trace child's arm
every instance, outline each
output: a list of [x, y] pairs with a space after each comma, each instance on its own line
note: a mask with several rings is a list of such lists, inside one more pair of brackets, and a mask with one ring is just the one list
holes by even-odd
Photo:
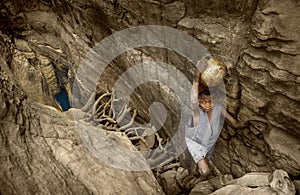
[[192, 108], [194, 110], [195, 110], [199, 108], [198, 103], [198, 93], [200, 75], [201, 74], [199, 70], [196, 68], [194, 77], [193, 82], [191, 94]]
[[194, 77], [193, 82], [191, 93], [191, 98], [193, 114], [193, 125], [196, 126], [197, 126], [200, 120], [200, 113], [198, 102], [198, 91], [200, 75], [200, 71], [196, 68]]
[[225, 108], [223, 108], [222, 111], [222, 113], [230, 124], [235, 128], [244, 128], [248, 126], [249, 126], [249, 121], [243, 121], [245, 122], [238, 121], [227, 112]]

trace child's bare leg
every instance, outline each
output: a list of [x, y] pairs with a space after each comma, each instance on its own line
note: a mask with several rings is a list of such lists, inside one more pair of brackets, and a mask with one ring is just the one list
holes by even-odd
[[204, 176], [208, 176], [210, 174], [210, 170], [208, 164], [208, 162], [206, 158], [202, 159], [198, 162], [199, 173]]

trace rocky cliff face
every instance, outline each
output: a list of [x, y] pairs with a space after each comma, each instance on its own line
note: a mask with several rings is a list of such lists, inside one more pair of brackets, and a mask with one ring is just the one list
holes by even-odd
[[[299, 2], [294, 0], [250, 1], [187, 0], [179, 1], [160, 0], [154, 1], [119, 0], [57, 1], [13, 1], [5, 0], [0, 3], [1, 56], [1, 101], [0, 110], [2, 142], [1, 153], [1, 188], [7, 193], [18, 193], [24, 190], [27, 194], [60, 192], [73, 193], [100, 193], [106, 182], [116, 184], [107, 192], [119, 192], [133, 183], [128, 192], [145, 193], [140, 185], [146, 185], [149, 193], [160, 193], [151, 173], [141, 173], [141, 182], [136, 181], [139, 174], [121, 172], [109, 169], [83, 151], [83, 145], [72, 127], [73, 123], [68, 113], [60, 113], [56, 110], [34, 103], [35, 102], [61, 109], [54, 97], [64, 87], [72, 103], [72, 86], [76, 72], [87, 52], [97, 43], [114, 32], [134, 26], [151, 24], [169, 26], [187, 32], [202, 43], [212, 55], [220, 57], [225, 63], [228, 69], [225, 81], [227, 99], [226, 104], [228, 110], [240, 120], [257, 118], [262, 122], [254, 123], [248, 129], [237, 130], [225, 125], [212, 159], [222, 174], [228, 173], [237, 178], [249, 172], [271, 172], [278, 168], [282, 169], [295, 178], [300, 174], [300, 134], [299, 71], [300, 51]], [[187, 60], [174, 52], [157, 48], [134, 49], [123, 54], [111, 63], [97, 87], [99, 93], [105, 91], [105, 83], [112, 87], [119, 75], [134, 64], [146, 61], [161, 61], [173, 65], [191, 80], [193, 72]], [[148, 106], [151, 102], [159, 100], [167, 105], [169, 115], [160, 135], [164, 138], [172, 135], [177, 125], [173, 123], [178, 119], [176, 95], [158, 82], [137, 88], [133, 106], [140, 109], [138, 113], [140, 122], [149, 120]], [[94, 167], [99, 173], [105, 169], [105, 173], [111, 176], [109, 181], [102, 181], [102, 175], [86, 178], [94, 171], [89, 168]], [[122, 175], [119, 184], [115, 182], [114, 175]], [[76, 138], [69, 139], [68, 132], [72, 132]], [[150, 184], [144, 184], [144, 180], [151, 180]], [[87, 162], [81, 160], [82, 154]]]
[[[35, 102], [28, 98], [15, 76], [11, 71], [6, 61], [10, 55], [9, 50], [11, 43], [7, 37], [2, 36], [1, 44], [5, 46], [8, 50], [2, 52], [1, 61], [0, 78], [1, 94], [0, 92], [1, 105], [0, 109], [1, 147], [0, 152], [1, 156], [0, 183], [1, 181], [0, 194], [7, 194], [114, 194], [118, 193], [123, 194], [163, 194], [161, 189], [151, 171], [137, 172], [132, 172], [114, 168], [95, 157], [92, 153], [87, 150], [78, 133], [73, 116], [73, 112], [82, 112], [79, 110], [71, 109], [67, 112], [62, 112], [55, 108]], [[109, 136], [116, 141], [116, 143], [124, 145], [129, 149], [133, 149], [131, 142], [123, 136], [117, 133], [113, 133]], [[110, 139], [104, 139], [101, 144], [110, 143]]]

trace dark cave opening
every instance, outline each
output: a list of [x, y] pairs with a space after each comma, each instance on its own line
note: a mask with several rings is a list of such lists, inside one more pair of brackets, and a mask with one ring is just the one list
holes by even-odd
[[67, 92], [66, 91], [64, 88], [61, 88], [60, 93], [59, 92], [56, 96], [55, 94], [55, 99], [57, 100], [61, 107], [63, 111], [65, 111], [69, 109], [70, 107], [70, 105]]

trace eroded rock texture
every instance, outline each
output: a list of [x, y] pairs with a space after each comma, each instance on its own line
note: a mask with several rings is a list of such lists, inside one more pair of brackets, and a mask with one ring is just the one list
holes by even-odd
[[[241, 18], [224, 14], [224, 18], [213, 17], [208, 25], [204, 22], [210, 19], [210, 16], [204, 19], [196, 18], [184, 18], [178, 23], [179, 27], [189, 31], [206, 44], [213, 44], [209, 47], [214, 55], [215, 54], [230, 62], [227, 67], [231, 69], [233, 65], [232, 71], [228, 71], [228, 76], [226, 80], [227, 96], [227, 105], [229, 112], [236, 113], [240, 121], [257, 117], [263, 122], [252, 125], [247, 129], [236, 132], [227, 126], [223, 132], [217, 146], [214, 158], [217, 165], [222, 171], [231, 172], [237, 176], [241, 176], [250, 170], [263, 171], [271, 170], [277, 167], [283, 168], [295, 176], [299, 175], [299, 97], [299, 76], [297, 72], [299, 60], [299, 26], [299, 2], [289, 1], [284, 3], [276, 1], [260, 1], [253, 15], [245, 15]], [[231, 19], [225, 20], [226, 16]]]
[[[0, 190], [1, 194], [163, 194], [151, 171], [143, 172], [133, 172], [114, 168], [95, 157], [90, 153], [82, 142], [80, 138], [74, 121], [72, 109], [63, 113], [55, 108], [34, 102], [28, 98], [10, 71], [3, 56], [1, 58], [0, 82], [1, 88], [1, 121], [0, 125], [1, 129], [1, 167], [0, 171], [1, 179], [1, 185]], [[123, 136], [112, 134], [111, 137], [118, 143], [126, 146], [132, 149], [132, 143]], [[110, 143], [111, 139], [106, 139], [100, 144]], [[1, 44], [5, 44], [3, 39]]]
[[[186, 32], [199, 40], [210, 52], [223, 60], [228, 69], [225, 81], [227, 98], [226, 105], [229, 111], [240, 120], [258, 119], [262, 122], [254, 123], [247, 129], [237, 130], [225, 125], [213, 156], [213, 161], [222, 174], [231, 174], [235, 177], [240, 177], [249, 172], [272, 172], [277, 168], [285, 170], [290, 176], [297, 177], [300, 173], [300, 148], [299, 117], [300, 105], [299, 100], [300, 22], [299, 1], [291, 0], [232, 1], [206, 0], [193, 1], [153, 0], [96, 0], [52, 1], [40, 0], [16, 1], [3, 0], [0, 4], [1, 84], [0, 102], [1, 152], [1, 194], [42, 194], [65, 193], [84, 194], [95, 193], [160, 194], [160, 188], [150, 172], [130, 173], [108, 167], [92, 156], [86, 151], [75, 129], [69, 112], [63, 113], [39, 103], [60, 109], [54, 97], [62, 88], [66, 89], [72, 104], [72, 86], [76, 71], [85, 55], [95, 44], [114, 32], [132, 26], [152, 24], [170, 26]], [[192, 65], [183, 57], [171, 51], [157, 48], [131, 49], [113, 61], [104, 73], [97, 87], [99, 93], [104, 91], [106, 83], [111, 87], [122, 72], [136, 64], [145, 61], [160, 61], [174, 65], [180, 71], [191, 80], [193, 72]], [[132, 101], [133, 107], [138, 108], [139, 121], [149, 121], [148, 106], [155, 100], [167, 104], [168, 116], [160, 133], [164, 139], [170, 137], [176, 129], [178, 118], [178, 107], [179, 101], [174, 93], [165, 86], [158, 83], [138, 87]], [[236, 190], [253, 192], [240, 186], [232, 186], [225, 189], [231, 192]], [[160, 74], [149, 69], [144, 72], [151, 74]], [[175, 178], [176, 172], [169, 173], [169, 178]], [[269, 189], [261, 189], [260, 193], [267, 193]], [[207, 193], [214, 191], [212, 187]], [[181, 192], [176, 188], [174, 192]], [[91, 73], [87, 72], [86, 77]]]
[[[229, 147], [241, 145], [241, 147], [250, 147], [247, 153], [241, 152], [241, 156], [244, 156], [246, 165], [241, 166], [246, 173], [248, 168], [252, 169], [261, 170], [267, 166], [269, 170], [273, 166], [283, 168], [293, 175], [299, 175], [299, 105], [299, 81], [299, 74], [296, 70], [299, 65], [299, 27], [295, 24], [299, 24], [299, 3], [292, 1], [285, 2], [284, 5], [277, 1], [260, 1], [251, 21], [250, 32], [246, 37], [248, 42], [241, 54], [241, 59], [237, 65], [237, 69], [239, 76], [241, 86], [240, 93], [241, 105], [238, 109], [238, 116], [241, 120], [253, 116], [261, 116], [269, 128], [262, 132], [259, 124], [255, 124], [243, 133], [240, 138], [243, 142], [242, 144], [235, 139], [229, 140]], [[236, 167], [243, 162], [237, 163], [233, 161]]]

